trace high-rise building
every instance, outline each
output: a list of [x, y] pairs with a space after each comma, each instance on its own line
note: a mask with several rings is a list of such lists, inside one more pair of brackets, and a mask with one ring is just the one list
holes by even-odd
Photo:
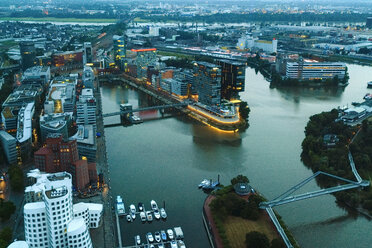
[[198, 101], [203, 104], [211, 106], [212, 105], [219, 105], [221, 102], [221, 70], [219, 66], [211, 63], [205, 62], [194, 62], [194, 81], [198, 94]]
[[76, 105], [76, 124], [81, 125], [86, 125], [90, 124], [95, 125], [96, 123], [96, 101], [93, 95], [93, 90], [91, 89], [83, 89], [81, 95], [79, 96], [79, 100]]
[[4, 152], [6, 156], [7, 160], [9, 164], [15, 164], [17, 161], [17, 155], [16, 142], [16, 138], [15, 138], [6, 132], [1, 130], [0, 133], [0, 138]]
[[91, 42], [84, 42], [84, 49], [83, 60], [83, 64], [84, 66], [88, 64], [93, 63], [93, 53], [92, 46]]
[[[31, 199], [26, 195], [42, 195], [42, 197], [36, 198], [34, 202], [29, 202], [24, 205], [24, 214], [25, 236], [27, 244], [31, 247], [51, 248], [74, 247], [93, 248], [88, 229], [93, 226], [90, 225], [91, 215], [93, 213], [97, 214], [96, 218], [101, 219], [102, 209], [102, 204], [90, 204], [80, 203], [76, 208], [72, 203], [72, 177], [70, 173], [62, 172], [51, 174], [44, 174], [37, 170], [32, 170], [27, 176], [37, 181], [34, 185], [30, 186], [25, 189], [25, 199]], [[87, 210], [84, 216], [78, 216], [83, 212], [81, 209]], [[89, 218], [89, 224], [85, 220]]]
[[125, 40], [124, 36], [113, 35], [113, 43], [114, 59], [117, 66], [122, 70], [124, 70], [124, 60], [126, 56], [126, 47]]
[[226, 60], [221, 60], [217, 62], [221, 67], [221, 98], [229, 100], [238, 98], [238, 93], [244, 91], [245, 85], [245, 67], [244, 63], [242, 63]]
[[20, 46], [21, 60], [22, 66], [22, 70], [24, 71], [29, 68], [34, 66], [35, 65], [35, 61], [36, 55], [35, 46], [34, 42], [30, 41], [23, 41], [18, 45]]

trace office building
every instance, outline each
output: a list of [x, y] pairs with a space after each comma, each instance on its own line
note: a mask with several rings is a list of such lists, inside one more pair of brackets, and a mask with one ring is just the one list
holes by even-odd
[[79, 50], [73, 51], [59, 52], [52, 54], [52, 64], [57, 67], [66, 66], [64, 65], [71, 64], [79, 64], [83, 62], [83, 58], [84, 50]]
[[4, 131], [1, 130], [0, 133], [0, 138], [5, 155], [9, 164], [15, 164], [17, 161], [17, 155], [16, 142], [16, 138], [15, 138], [8, 133]]
[[[42, 173], [38, 170], [33, 170], [28, 173], [28, 177], [33, 179], [36, 183], [25, 188], [25, 199], [32, 191], [32, 195], [42, 195], [42, 198], [36, 198], [37, 201], [31, 202], [27, 202], [24, 206], [24, 216], [25, 236], [28, 247], [49, 248], [76, 247], [93, 248], [88, 229], [91, 227], [90, 220], [94, 218], [101, 219], [102, 211], [98, 211], [102, 208], [102, 204], [88, 204], [88, 207], [84, 206], [85, 203], [80, 203], [76, 208], [72, 203], [72, 175], [66, 172], [62, 172], [51, 174]], [[85, 213], [89, 216], [77, 216], [82, 213], [81, 209], [89, 209]], [[89, 218], [89, 225], [84, 218]], [[90, 217], [91, 213], [98, 216]], [[101, 205], [100, 207], [95, 205]]]
[[16, 136], [18, 144], [21, 154], [22, 158], [29, 158], [31, 154], [32, 148], [32, 120], [34, 113], [34, 103], [27, 103], [29, 104], [23, 106], [20, 110], [18, 115], [17, 128], [17, 132]]
[[73, 112], [75, 105], [75, 88], [78, 80], [74, 77], [56, 77], [52, 82], [49, 88], [49, 92], [44, 103], [44, 110], [45, 114], [60, 113]]
[[211, 106], [212, 105], [219, 105], [221, 101], [221, 68], [217, 65], [206, 62], [194, 62], [194, 81], [198, 94], [198, 101], [203, 104]]
[[126, 57], [126, 47], [125, 40], [124, 36], [113, 35], [113, 47], [115, 64], [122, 70], [124, 70], [124, 60]]
[[93, 89], [94, 87], [94, 73], [92, 68], [88, 66], [84, 66], [83, 75], [82, 79], [84, 87], [87, 88]]
[[229, 100], [231, 99], [235, 99], [239, 98], [239, 92], [243, 92], [245, 88], [245, 65], [242, 63], [232, 61], [228, 60], [221, 60], [217, 62], [221, 69], [221, 98]]
[[96, 160], [96, 152], [97, 148], [96, 141], [96, 129], [94, 125], [79, 125], [78, 128], [77, 132], [74, 136], [70, 137], [70, 140], [76, 140], [77, 142], [79, 157], [86, 157], [89, 163], [90, 162], [95, 162]]
[[149, 66], [156, 66], [157, 58], [157, 49], [155, 48], [151, 48], [147, 49], [131, 49], [131, 51], [136, 53], [135, 64], [135, 65], [137, 69], [137, 78], [146, 80], [147, 74], [147, 70]]
[[83, 88], [81, 95], [79, 96], [79, 100], [76, 105], [76, 124], [81, 125], [86, 125], [90, 124], [95, 125], [96, 123], [96, 101], [93, 95], [93, 91], [94, 90], [85, 88], [84, 90]]
[[88, 165], [87, 159], [84, 157], [80, 160], [78, 160], [72, 163], [71, 164], [69, 170], [73, 178], [73, 184], [77, 190], [82, 190], [89, 186], [90, 182], [89, 176]]
[[277, 47], [278, 41], [274, 37], [273, 40], [260, 40], [257, 38], [255, 38], [248, 34], [244, 36], [239, 39], [236, 45], [238, 49], [244, 50], [247, 49], [253, 49], [262, 50], [265, 52], [272, 53], [276, 53], [277, 51]]
[[93, 53], [92, 46], [91, 42], [84, 42], [84, 47], [83, 62], [83, 66], [85, 66], [85, 65], [93, 63]]
[[3, 107], [3, 109], [1, 113], [2, 121], [4, 128], [4, 130], [10, 133], [16, 133], [17, 123], [18, 117], [18, 113], [21, 107], [17, 106], [15, 107]]
[[79, 160], [78, 150], [76, 140], [73, 140], [65, 142], [60, 134], [50, 134], [47, 138], [44, 146], [34, 153], [34, 159], [35, 167], [45, 172], [50, 173], [65, 171], [69, 171], [71, 164]]
[[297, 62], [287, 62], [286, 69], [286, 77], [294, 79], [309, 80], [313, 80], [317, 79], [318, 80], [331, 79], [338, 76], [338, 79], [343, 79], [345, 75], [346, 71], [346, 64], [339, 62], [320, 62], [313, 60], [302, 59]]
[[27, 69], [27, 70], [23, 72], [22, 80], [22, 84], [33, 84], [31, 83], [41, 84], [41, 86], [47, 85], [51, 79], [50, 68], [49, 66], [34, 66]]
[[40, 116], [40, 120], [39, 122], [40, 126], [41, 138], [42, 142], [45, 142], [47, 137], [51, 134], [61, 134], [63, 139], [66, 140], [68, 139], [68, 131], [69, 127], [71, 124], [72, 116], [72, 112], [67, 112], [69, 113], [51, 114], [46, 114], [42, 116]]
[[22, 70], [25, 71], [29, 68], [34, 66], [35, 64], [36, 55], [35, 46], [34, 42], [30, 41], [23, 41], [19, 43], [20, 48], [21, 58]]
[[188, 92], [188, 82], [184, 80], [172, 79], [168, 79], [171, 83], [171, 93], [179, 97], [183, 97], [187, 96]]

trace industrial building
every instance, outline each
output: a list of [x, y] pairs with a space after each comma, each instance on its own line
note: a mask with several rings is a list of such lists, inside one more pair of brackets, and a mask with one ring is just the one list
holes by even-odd
[[313, 80], [317, 79], [318, 80], [331, 79], [335, 77], [342, 80], [345, 76], [346, 70], [346, 64], [339, 62], [320, 62], [313, 60], [308, 60], [304, 59], [297, 62], [287, 62], [286, 67], [286, 77], [294, 79]]
[[196, 89], [198, 93], [198, 101], [203, 104], [208, 105], [219, 105], [221, 102], [221, 68], [217, 65], [206, 62], [194, 62], [194, 81]]
[[[28, 173], [28, 177], [36, 183], [25, 188], [25, 199], [31, 199], [26, 195], [40, 195], [43, 197], [35, 198], [35, 202], [29, 202], [24, 205], [24, 214], [25, 236], [27, 244], [31, 247], [43, 247], [47, 248], [74, 247], [92, 248], [92, 242], [89, 234], [88, 229], [98, 227], [101, 219], [103, 207], [101, 204], [91, 204], [80, 203], [75, 206], [72, 202], [72, 175], [66, 172], [62, 172], [50, 174], [46, 173], [42, 173], [38, 170], [33, 170]], [[97, 223], [93, 226], [89, 223]]]
[[277, 47], [278, 41], [274, 37], [273, 40], [260, 40], [257, 38], [255, 38], [248, 34], [240, 38], [236, 44], [237, 48], [242, 50], [251, 49], [263, 50], [265, 52], [272, 53], [276, 53], [277, 51]]

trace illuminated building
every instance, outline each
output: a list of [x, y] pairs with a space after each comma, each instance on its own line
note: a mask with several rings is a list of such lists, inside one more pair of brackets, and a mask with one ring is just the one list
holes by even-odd
[[93, 55], [92, 46], [91, 42], [84, 42], [84, 49], [83, 60], [83, 64], [84, 66], [89, 63], [93, 63]]
[[142, 79], [146, 79], [147, 75], [147, 70], [149, 66], [155, 66], [157, 61], [157, 49], [155, 48], [149, 48], [147, 49], [132, 49], [131, 51], [136, 53], [135, 66], [136, 64], [137, 70], [137, 78]]
[[194, 62], [194, 81], [198, 95], [199, 102], [206, 105], [219, 105], [221, 101], [221, 68], [217, 65], [206, 62]]
[[[29, 180], [34, 180], [35, 184], [28, 186], [25, 190], [25, 200], [30, 192], [34, 195], [40, 195], [40, 198], [35, 198], [35, 201], [27, 202], [24, 206], [24, 218], [25, 236], [27, 244], [31, 247], [52, 248], [72, 247], [93, 248], [88, 229], [97, 227], [99, 226], [103, 210], [102, 204], [82, 203], [72, 204], [72, 175], [66, 172], [62, 172], [50, 174], [42, 173], [38, 170], [33, 170], [28, 173]], [[93, 221], [96, 225], [90, 225]]]
[[35, 46], [34, 42], [30, 41], [23, 41], [19, 43], [21, 56], [22, 70], [24, 71], [29, 68], [34, 66], [35, 65], [35, 61], [36, 55]]
[[15, 138], [6, 132], [2, 130], [0, 132], [0, 138], [4, 152], [6, 156], [7, 160], [9, 164], [15, 164], [17, 161], [17, 157], [16, 140]]
[[114, 59], [117, 66], [122, 70], [124, 70], [124, 60], [126, 56], [126, 47], [125, 40], [124, 36], [113, 35], [113, 43]]
[[286, 77], [294, 79], [298, 79], [311, 80], [317, 79], [321, 80], [326, 79], [331, 79], [337, 76], [339, 79], [343, 79], [345, 75], [346, 71], [346, 66], [344, 63], [336, 62], [320, 62], [313, 60], [301, 60], [298, 62], [287, 62], [286, 69]]
[[41, 139], [44, 143], [45, 142], [47, 137], [51, 134], [55, 133], [57, 134], [61, 134], [64, 140], [68, 140], [68, 128], [70, 125], [72, 117], [72, 113], [60, 113], [58, 114], [46, 114], [42, 116], [40, 116], [40, 125]]
[[83, 62], [83, 57], [84, 51], [82, 50], [75, 50], [77, 51], [72, 51], [60, 52], [52, 54], [52, 64], [57, 67], [63, 66], [68, 64], [81, 63]]
[[227, 60], [221, 60], [217, 62], [221, 67], [221, 98], [229, 100], [232, 99], [236, 99], [239, 97], [238, 94], [239, 92], [243, 92], [245, 88], [245, 66], [243, 63], [235, 62]]
[[244, 36], [238, 40], [237, 45], [236, 43], [237, 48], [242, 50], [249, 49], [255, 49], [262, 50], [265, 52], [271, 53], [275, 53], [277, 52], [277, 48], [278, 40], [274, 39], [269, 41], [267, 40], [259, 40], [258, 38], [254, 38], [250, 35], [249, 34], [245, 36]]

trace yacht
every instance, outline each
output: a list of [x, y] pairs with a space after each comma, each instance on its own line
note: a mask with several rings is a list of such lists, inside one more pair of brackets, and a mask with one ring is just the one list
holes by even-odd
[[125, 213], [125, 209], [124, 204], [122, 200], [121, 196], [117, 196], [116, 201], [116, 206], [117, 214], [119, 215], [123, 215]]
[[130, 214], [132, 219], [134, 220], [136, 217], [136, 210], [135, 205], [132, 204], [129, 206], [130, 210]]
[[146, 216], [145, 212], [141, 211], [140, 213], [140, 217], [142, 222], [146, 222], [147, 219]]
[[160, 213], [158, 209], [154, 210], [154, 213], [155, 219], [159, 220], [161, 217]]
[[166, 219], [167, 217], [167, 216], [166, 212], [164, 208], [160, 208], [160, 214], [163, 219]]
[[156, 202], [157, 201], [151, 200], [151, 202], [150, 202], [152, 210], [157, 210], [158, 208], [158, 206]]
[[167, 229], [167, 233], [170, 240], [172, 240], [174, 237], [173, 230], [171, 229]]

